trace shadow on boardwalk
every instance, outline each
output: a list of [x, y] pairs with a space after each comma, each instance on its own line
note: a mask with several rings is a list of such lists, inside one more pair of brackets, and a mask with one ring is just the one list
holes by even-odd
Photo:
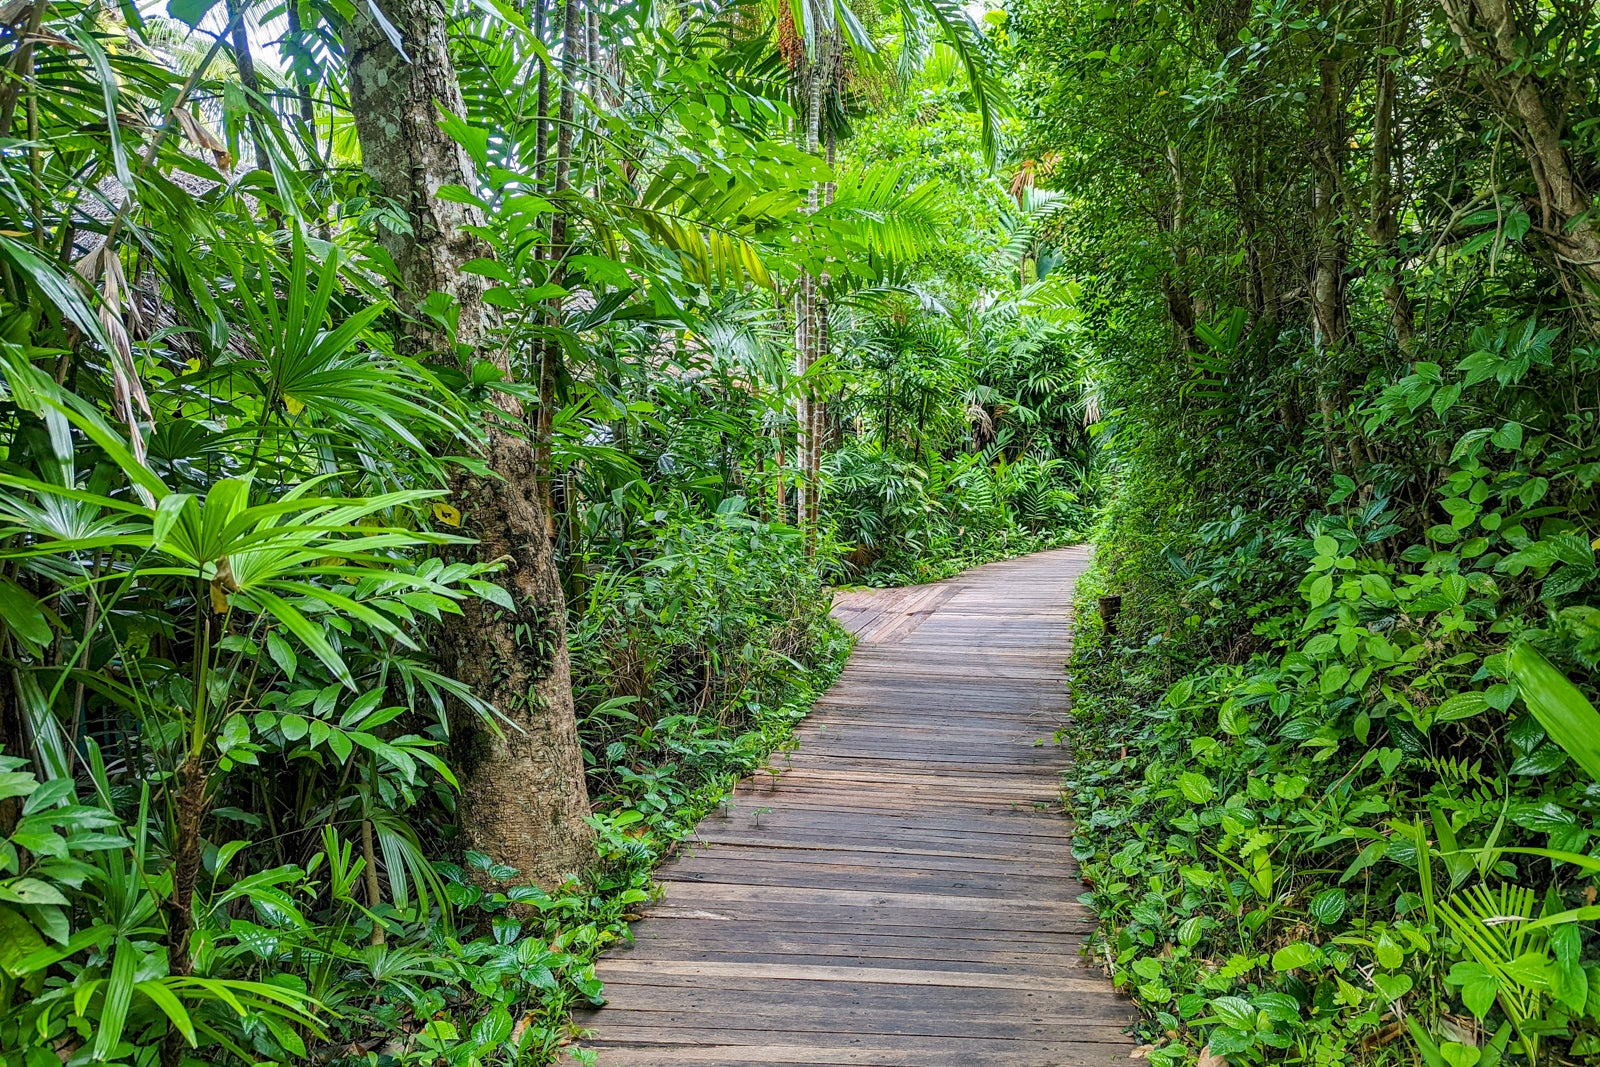
[[1052, 740], [1068, 714], [1063, 664], [1069, 652], [1071, 588], [1088, 561], [1087, 550], [1073, 547], [980, 567], [945, 582], [914, 589], [842, 593], [833, 611], [860, 641], [843, 674], [800, 730], [800, 745], [776, 775], [762, 774], [741, 783], [725, 812], [706, 818], [682, 856], [660, 870], [666, 894], [635, 927], [636, 943], [609, 953], [599, 966], [609, 1005], [578, 1020], [595, 1031], [600, 1067], [740, 1067], [771, 1064], [906, 1067], [1097, 1067], [1128, 1063], [1132, 1009], [1078, 953], [1092, 924], [1070, 854], [1070, 826], [1057, 807], [1057, 778], [1067, 755]]

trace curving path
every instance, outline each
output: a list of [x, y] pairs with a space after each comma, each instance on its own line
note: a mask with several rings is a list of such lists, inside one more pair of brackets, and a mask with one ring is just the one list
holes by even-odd
[[1088, 561], [1088, 550], [1072, 547], [976, 568], [948, 581], [910, 589], [842, 593], [833, 614], [859, 638], [844, 673], [799, 731], [800, 747], [739, 787], [725, 810], [704, 820], [682, 855], [658, 872], [667, 893], [635, 927], [635, 944], [610, 952], [599, 967], [609, 1005], [579, 1019], [594, 1031], [599, 1067], [754, 1067], [758, 1065], [862, 1065], [866, 1067], [1109, 1067], [1129, 1060], [1132, 1009], [1078, 953], [1093, 919], [1079, 903], [1068, 821], [1058, 811], [1057, 777], [1067, 755], [1053, 740], [1069, 711], [1063, 665], [1069, 652], [1072, 585]]

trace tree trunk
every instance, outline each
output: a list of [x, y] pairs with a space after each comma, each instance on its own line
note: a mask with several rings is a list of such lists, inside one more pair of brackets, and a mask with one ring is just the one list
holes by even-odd
[[266, 169], [269, 165], [256, 110], [259, 105], [260, 83], [256, 72], [241, 0], [227, 0], [225, 7], [230, 20], [230, 34], [236, 69], [242, 85], [250, 99], [247, 124], [251, 134], [256, 169]]
[[373, 825], [370, 818], [363, 818], [361, 825], [361, 843], [364, 866], [364, 883], [367, 907], [374, 913], [370, 944], [380, 946], [386, 944], [386, 932], [381, 919], [375, 914], [382, 901], [381, 886], [377, 864], [377, 856], [374, 841]]
[[1322, 417], [1327, 461], [1332, 469], [1341, 470], [1347, 454], [1353, 466], [1362, 466], [1362, 445], [1357, 435], [1344, 436], [1344, 411], [1348, 398], [1346, 382], [1353, 339], [1350, 326], [1346, 273], [1349, 260], [1349, 242], [1345, 219], [1351, 208], [1344, 181], [1348, 135], [1343, 95], [1344, 60], [1331, 52], [1322, 56], [1318, 64], [1318, 92], [1310, 107], [1311, 143], [1311, 219], [1315, 237], [1309, 281], [1313, 343], [1318, 362], [1317, 404]]
[[1476, 75], [1510, 122], [1526, 152], [1539, 201], [1538, 230], [1553, 251], [1558, 262], [1579, 275], [1578, 295], [1593, 320], [1598, 299], [1581, 283], [1600, 284], [1600, 223], [1590, 215], [1592, 200], [1563, 144], [1561, 125], [1546, 100], [1547, 91], [1540, 77], [1530, 69], [1526, 43], [1534, 37], [1518, 20], [1506, 0], [1442, 0], [1451, 30], [1458, 36], [1464, 54], [1480, 63]]
[[[558, 102], [556, 148], [552, 194], [556, 201], [552, 216], [548, 254], [553, 265], [550, 282], [562, 285], [564, 274], [562, 264], [569, 250], [570, 213], [561, 199], [572, 191], [571, 174], [575, 129], [575, 93], [582, 53], [583, 0], [565, 0], [563, 7], [563, 38], [560, 68], [561, 80]], [[553, 427], [562, 359], [560, 342], [551, 337], [541, 347], [539, 374], [539, 404], [534, 423], [535, 463], [543, 510], [547, 520], [547, 535], [553, 537], [555, 532], [553, 501], [554, 466], [552, 448]], [[560, 319], [562, 303], [559, 297], [549, 303], [552, 324]]]
[[1157, 210], [1157, 225], [1168, 237], [1172, 268], [1163, 274], [1161, 283], [1169, 315], [1181, 351], [1187, 353], [1195, 351], [1196, 309], [1186, 276], [1188, 264], [1187, 205], [1184, 173], [1177, 145], [1169, 142], [1166, 153], [1168, 174], [1172, 189], [1171, 200], [1164, 210]]
[[1402, 282], [1396, 238], [1398, 234], [1398, 208], [1401, 198], [1394, 176], [1396, 145], [1394, 118], [1396, 90], [1395, 59], [1387, 54], [1385, 48], [1403, 46], [1407, 13], [1396, 13], [1394, 0], [1386, 0], [1380, 29], [1374, 105], [1371, 174], [1371, 238], [1376, 252], [1382, 259], [1382, 289], [1390, 311], [1391, 329], [1400, 350], [1409, 355], [1414, 337], [1414, 319], [1408, 295]]
[[600, 67], [599, 36], [599, 20], [596, 0], [589, 0], [585, 5], [586, 20], [585, 27], [585, 42], [590, 96], [598, 99], [601, 92], [602, 81]]
[[[595, 109], [604, 106], [601, 102], [604, 97], [604, 85], [600, 67], [601, 59], [599, 45], [599, 21], [597, 0], [588, 0], [586, 7], [585, 40], [587, 59], [589, 92]], [[602, 194], [602, 185], [605, 169], [596, 162], [593, 168], [592, 182], [593, 196], [598, 200]], [[599, 116], [595, 114], [589, 127], [590, 131], [597, 131]]]
[[[307, 143], [306, 147], [308, 155], [313, 161], [321, 158], [317, 145], [317, 135], [315, 111], [310, 81], [296, 72], [294, 78], [300, 117], [306, 128]], [[285, 9], [289, 36], [299, 47], [302, 43], [303, 28], [299, 7], [299, 0], [288, 0]]]
[[[815, 401], [807, 384], [797, 389], [795, 413], [797, 427], [796, 468], [797, 482], [796, 523], [809, 539], [809, 532], [816, 522], [816, 489], [813, 472], [817, 469]], [[803, 58], [800, 69], [805, 97], [803, 149], [813, 156], [821, 154], [821, 116], [825, 92], [833, 67], [831, 59], [833, 34], [825, 32], [819, 35], [814, 53]], [[796, 378], [803, 378], [810, 370], [818, 354], [819, 326], [819, 281], [807, 271], [798, 278], [795, 314]], [[808, 190], [806, 214], [814, 214], [818, 209], [821, 190], [814, 182]]]
[[1319, 352], [1337, 352], [1350, 340], [1345, 273], [1348, 260], [1348, 245], [1344, 225], [1344, 205], [1340, 193], [1345, 154], [1342, 90], [1342, 63], [1326, 56], [1319, 61], [1319, 90], [1311, 109], [1311, 126], [1314, 138], [1311, 154], [1312, 174], [1312, 220], [1315, 245], [1309, 286], [1315, 342]]
[[[813, 524], [804, 541], [807, 553], [815, 552], [817, 524], [820, 520], [822, 483], [820, 469], [822, 457], [827, 446], [825, 427], [826, 404], [813, 395], [809, 401], [811, 425], [807, 476], [812, 488]], [[810, 340], [812, 351], [809, 363], [814, 364], [827, 356], [831, 343], [830, 308], [825, 294], [831, 278], [824, 271], [815, 287], [815, 310]], [[836, 163], [836, 134], [831, 125], [826, 132], [825, 158], [830, 170]], [[825, 76], [830, 83], [833, 79], [839, 50], [830, 37], [828, 43], [830, 49], [826, 57]], [[837, 186], [831, 179], [822, 184], [821, 206], [832, 206]]]
[[[163, 903], [166, 914], [166, 942], [169, 971], [173, 976], [188, 977], [193, 973], [192, 938], [195, 929], [193, 899], [201, 868], [203, 843], [202, 822], [208, 803], [208, 778], [201, 753], [191, 752], [172, 779], [178, 788], [170, 801], [173, 807], [173, 835], [170, 847], [173, 866], [173, 886], [171, 896]], [[174, 1027], [167, 1032], [160, 1050], [161, 1067], [180, 1067], [185, 1047], [183, 1034]]]
[[[549, 110], [549, 89], [550, 75], [549, 64], [540, 58], [536, 94], [534, 177], [536, 186], [541, 192], [545, 190], [548, 158]], [[547, 28], [546, 0], [533, 0], [533, 34], [540, 42], [548, 47], [545, 37]]]
[[[512, 398], [497, 399], [505, 420], [487, 427], [484, 459], [495, 476], [484, 478], [461, 472], [452, 481], [453, 498], [463, 515], [463, 531], [477, 538], [476, 559], [504, 561], [497, 578], [517, 606], [511, 613], [478, 599], [463, 603], [463, 615], [444, 617], [439, 652], [443, 667], [508, 718], [512, 725], [496, 730], [462, 708], [452, 718], [452, 753], [463, 784], [459, 815], [465, 845], [547, 887], [590, 865], [594, 853], [582, 759], [571, 694], [564, 598], [546, 530], [533, 448], [509, 428], [522, 422], [525, 414]], [[383, 232], [383, 240], [399, 271], [401, 305], [408, 311], [433, 291], [452, 297], [459, 309], [459, 324], [453, 340], [421, 315], [406, 321], [407, 346], [443, 363], [457, 363], [453, 342], [510, 374], [509, 355], [493, 336], [494, 310], [482, 300], [487, 282], [460, 269], [468, 260], [489, 254], [484, 242], [466, 229], [485, 222], [477, 208], [436, 198], [443, 184], [476, 185], [471, 159], [438, 128], [438, 106], [459, 115], [464, 105], [446, 39], [446, 9], [441, 0], [400, 0], [389, 9], [412, 62], [406, 63], [360, 5], [349, 33], [350, 96], [367, 172], [380, 192], [407, 207], [413, 233]]]

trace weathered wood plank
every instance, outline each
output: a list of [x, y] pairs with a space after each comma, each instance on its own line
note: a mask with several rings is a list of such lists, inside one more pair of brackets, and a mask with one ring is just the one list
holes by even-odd
[[764, 1063], [826, 1067], [1106, 1067], [1127, 1062], [1132, 1009], [1078, 953], [1093, 925], [1070, 853], [1071, 823], [1059, 813], [1057, 782], [1065, 757], [1055, 738], [1066, 720], [1071, 588], [1088, 555], [1071, 548], [978, 568], [948, 582], [898, 590], [850, 590], [837, 595], [833, 613], [859, 642], [846, 671], [800, 731], [800, 748], [746, 781], [659, 873], [664, 895], [635, 927], [636, 943], [615, 948], [600, 963], [610, 1005], [581, 1017], [602, 1067], [748, 1067]]

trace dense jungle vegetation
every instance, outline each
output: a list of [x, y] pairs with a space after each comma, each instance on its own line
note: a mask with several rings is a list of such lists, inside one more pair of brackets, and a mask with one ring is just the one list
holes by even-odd
[[6, 1064], [545, 1063], [569, 1058], [571, 1006], [602, 998], [592, 962], [648, 897], [650, 870], [737, 777], [765, 761], [837, 670], [849, 641], [827, 621], [828, 584], [921, 580], [1068, 538], [1090, 523], [1090, 442], [1077, 406], [1075, 286], [1030, 269], [1048, 197], [1010, 195], [999, 167], [1010, 118], [998, 35], [946, 0], [843, 4], [172, 0], [170, 4], [21, 0], [0, 5], [0, 368], [0, 1060]]
[[[1600, 719], [1592, 705], [1600, 647], [1596, 557], [1600, 468], [1600, 140], [1600, 27], [1591, 3], [1423, 0], [1102, 5], [1071, 0], [1022, 0], [1011, 8], [1030, 119], [1017, 181], [1066, 191], [1070, 204], [1047, 235], [1058, 270], [1081, 284], [1080, 366], [1095, 411], [1106, 499], [1075, 661], [1077, 763], [1066, 792], [1078, 822], [1077, 853], [1103, 921], [1102, 960], [1146, 1011], [1145, 1050], [1154, 1063], [1400, 1063], [1447, 1067], [1600, 1062], [1600, 841]], [[1096, 594], [1123, 598], [1110, 627], [1087, 607]]]
[[1021, 0], [987, 10], [942, 0], [438, 3], [427, 0], [0, 0], [0, 1058], [9, 1067], [114, 1063], [536, 1064], [582, 1060], [569, 1010], [603, 997], [592, 963], [650, 896], [650, 871], [735, 780], [777, 752], [849, 650], [826, 616], [830, 586], [924, 582], [984, 560], [1092, 537], [1100, 549], [1080, 599], [1067, 801], [1100, 930], [1096, 960], [1143, 1008], [1138, 1054], [1160, 1064], [1383, 1063], [1454, 1067], [1600, 1062], [1600, 716], [1590, 703], [1600, 669], [1600, 216], [1600, 20], [1584, 2]]

